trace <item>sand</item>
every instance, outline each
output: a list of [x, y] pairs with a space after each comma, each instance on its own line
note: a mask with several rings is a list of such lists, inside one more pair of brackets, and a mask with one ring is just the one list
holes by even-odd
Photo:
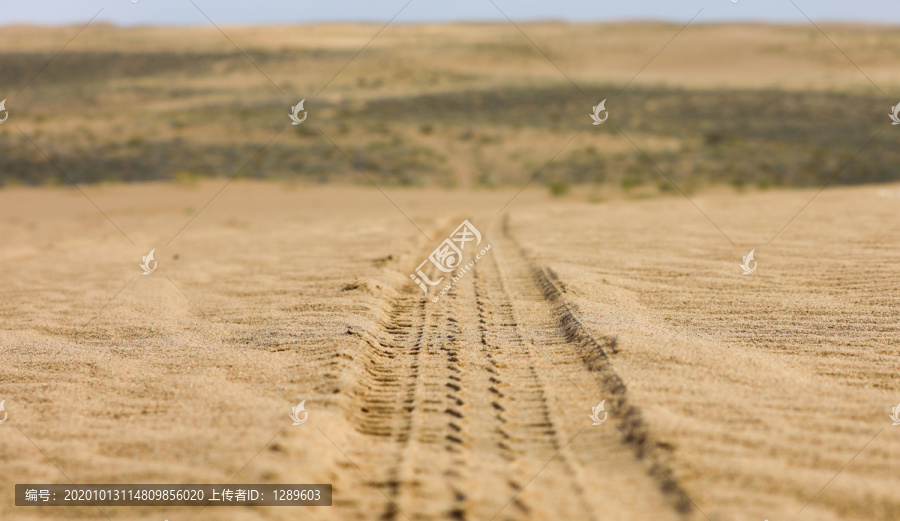
[[[571, 144], [604, 155], [640, 149], [654, 159], [674, 151], [698, 160], [694, 173], [714, 169], [704, 148], [684, 148], [690, 142], [753, 144], [716, 129], [708, 114], [677, 132], [636, 109], [671, 107], [682, 88], [721, 104], [732, 88], [782, 97], [851, 96], [852, 103], [822, 103], [823, 118], [777, 106], [770, 112], [795, 131], [773, 159], [784, 173], [830, 174], [852, 158], [836, 146], [805, 140], [807, 127], [856, 148], [882, 126], [881, 141], [893, 134], [886, 116], [897, 77], [894, 28], [869, 26], [793, 26], [695, 24], [685, 30], [666, 24], [519, 24], [540, 51], [510, 24], [391, 25], [377, 36], [373, 24], [221, 29], [265, 70], [264, 76], [214, 27], [183, 29], [88, 27], [39, 76], [34, 75], [80, 28], [5, 27], [0, 36], [10, 89], [10, 118], [0, 131], [9, 168], [0, 191], [0, 396], [6, 419], [0, 426], [0, 520], [525, 520], [892, 521], [900, 518], [900, 426], [892, 426], [891, 409], [900, 403], [898, 301], [900, 297], [900, 185], [782, 189], [696, 185], [671, 188], [647, 164], [638, 165], [647, 183], [632, 189], [612, 177], [552, 198], [543, 177], [516, 193], [582, 126], [589, 128]], [[333, 484], [331, 507], [14, 507], [16, 483]], [[426, 296], [409, 276], [466, 219], [479, 230], [482, 242], [462, 254], [473, 265], [434, 303], [439, 285]], [[598, 88], [642, 90], [647, 99], [601, 128], [589, 127], [588, 107], [600, 101]], [[312, 128], [313, 122], [366, 165], [378, 191]], [[891, 157], [866, 151], [838, 182], [850, 182]], [[304, 96], [313, 108], [307, 127], [288, 127], [287, 111]], [[417, 145], [436, 151], [443, 173], [416, 164]], [[272, 147], [234, 182], [227, 178], [271, 139]], [[584, 97], [544, 109], [542, 93]], [[74, 189], [45, 161], [49, 156], [79, 183]], [[523, 91], [521, 108], [490, 101]], [[625, 136], [612, 128], [623, 120], [645, 130]], [[745, 276], [739, 264], [752, 249], [756, 270]], [[145, 276], [139, 264], [153, 249], [156, 269]], [[289, 416], [301, 402], [309, 416], [297, 426]], [[818, 163], [805, 157], [809, 143], [823, 149]], [[422, 106], [422, 95], [433, 95], [445, 105]], [[249, 181], [247, 175], [291, 180]], [[425, 107], [439, 117], [418, 118]]]
[[[458, 191], [319, 187], [222, 179], [190, 187], [162, 184], [124, 185], [0, 191], [0, 351], [0, 396], [10, 417], [0, 427], [0, 516], [4, 519], [95, 519], [102, 514], [92, 507], [15, 508], [12, 493], [14, 483], [331, 483], [334, 487], [333, 507], [205, 508], [103, 507], [109, 519], [537, 519], [896, 520], [900, 429], [888, 417], [900, 394], [896, 377], [899, 203], [873, 187], [735, 193], [728, 191], [642, 200], [612, 200], [598, 204], [526, 188], [498, 215], [515, 190]], [[465, 218], [478, 228], [490, 250], [436, 303], [424, 295], [408, 276]], [[291, 425], [290, 410], [303, 399], [310, 416], [302, 425]], [[741, 276], [740, 258], [756, 248], [757, 271]], [[146, 277], [138, 264], [153, 247], [159, 267]], [[596, 426], [588, 415], [602, 399], [609, 419]], [[198, 215], [185, 209], [200, 207], [226, 186]]]

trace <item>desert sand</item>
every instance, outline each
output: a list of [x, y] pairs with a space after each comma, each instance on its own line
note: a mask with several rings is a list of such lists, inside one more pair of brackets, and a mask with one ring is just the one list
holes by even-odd
[[[0, 389], [7, 419], [0, 426], [0, 520], [525, 520], [892, 521], [900, 518], [900, 429], [889, 416], [900, 400], [898, 302], [900, 295], [900, 184], [839, 185], [885, 178], [895, 164], [886, 92], [900, 83], [895, 64], [896, 32], [889, 27], [821, 26], [866, 72], [865, 76], [812, 26], [695, 26], [671, 40], [680, 27], [663, 24], [521, 24], [545, 56], [512, 25], [390, 26], [373, 41], [374, 25], [224, 29], [243, 55], [216, 28], [172, 29], [88, 27], [39, 75], [38, 70], [78, 29], [5, 27], [0, 38], [10, 91], [32, 82], [5, 105], [11, 117], [0, 129]], [[335, 488], [331, 507], [14, 507], [15, 483], [328, 483]], [[435, 303], [438, 285], [426, 295], [409, 276], [466, 219], [480, 231], [482, 241], [461, 253], [473, 266]], [[593, 128], [587, 114], [609, 92], [611, 121]], [[291, 127], [288, 107], [307, 98], [311, 120]], [[153, 249], [156, 269], [145, 276], [139, 263]], [[740, 261], [753, 249], [755, 271], [744, 276]], [[302, 402], [308, 415], [299, 426], [288, 415]], [[768, 167], [780, 186], [751, 175]]]
[[[222, 186], [212, 181], [190, 188], [167, 185], [96, 187], [84, 191], [133, 242], [134, 246], [75, 189], [13, 189], [2, 192], [2, 383], [10, 420], [1, 427], [3, 518], [13, 516], [11, 489], [15, 482], [138, 483], [333, 483], [334, 506], [254, 509], [114, 508], [111, 519], [380, 519], [679, 519], [784, 519], [803, 511], [796, 519], [893, 519], [897, 514], [898, 432], [887, 415], [898, 397], [896, 297], [900, 204], [871, 187], [747, 194], [717, 193], [693, 198], [709, 219], [684, 197], [593, 204], [527, 189], [497, 215], [515, 191], [386, 190], [337, 187], [292, 187], [277, 183], [234, 181], [169, 244], [168, 240], [191, 218], [182, 209], [212, 197]], [[408, 276], [464, 218], [480, 229], [490, 250], [438, 303], [426, 298]], [[91, 508], [59, 508], [14, 513], [24, 520], [96, 517]], [[144, 277], [138, 260], [156, 245], [157, 270]], [[739, 260], [755, 246], [758, 270], [743, 277]], [[310, 419], [295, 427], [287, 415], [303, 399]], [[610, 419], [595, 427], [588, 414], [603, 399]], [[768, 246], [766, 242], [811, 199], [811, 203]]]

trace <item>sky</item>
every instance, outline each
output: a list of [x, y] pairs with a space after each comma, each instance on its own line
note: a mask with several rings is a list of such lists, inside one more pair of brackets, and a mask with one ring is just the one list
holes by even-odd
[[694, 23], [752, 22], [808, 23], [807, 17], [817, 23], [832, 22], [864, 22], [900, 25], [900, 1], [896, 0], [543, 0], [455, 0], [448, 2], [433, 0], [104, 0], [0, 0], [0, 26], [21, 23], [45, 25], [77, 24], [86, 22], [99, 12], [94, 23], [111, 23], [123, 26], [158, 25], [207, 25], [210, 20], [219, 25], [271, 24], [298, 24], [324, 22], [362, 22], [385, 23], [397, 14], [393, 23], [434, 23], [464, 21], [506, 21], [504, 14], [514, 21], [557, 20], [577, 23], [648, 19], [684, 23], [700, 11]]

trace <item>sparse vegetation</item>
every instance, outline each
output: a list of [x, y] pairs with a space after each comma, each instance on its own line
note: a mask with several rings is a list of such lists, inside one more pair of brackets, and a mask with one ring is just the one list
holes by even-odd
[[548, 185], [549, 189], [552, 195], [556, 196], [560, 196], [566, 194], [569, 190], [569, 184], [564, 180], [561, 179], [552, 181]]
[[[612, 119], [602, 126], [589, 126], [565, 147], [578, 128], [588, 123], [586, 110], [598, 100], [587, 99], [562, 78], [537, 83], [515, 75], [534, 59], [530, 45], [473, 43], [451, 45], [441, 50], [467, 59], [452, 70], [413, 54], [400, 61], [396, 52], [372, 51], [359, 63], [369, 68], [343, 79], [337, 96], [315, 98], [305, 93], [310, 120], [298, 126], [288, 126], [286, 103], [239, 53], [227, 50], [167, 51], [161, 41], [130, 49], [125, 44], [113, 51], [67, 49], [64, 59], [53, 60], [28, 92], [42, 102], [29, 104], [27, 117], [16, 111], [13, 117], [38, 148], [17, 132], [0, 134], [0, 185], [34, 185], [68, 179], [78, 183], [172, 180], [184, 184], [206, 176], [294, 179], [318, 182], [349, 180], [362, 183], [361, 171], [383, 185], [484, 186], [522, 185], [533, 173], [556, 195], [580, 185], [604, 184], [627, 192], [670, 193], [719, 184], [737, 189], [822, 185], [838, 173], [833, 185], [900, 180], [900, 153], [889, 133], [881, 133], [856, 156], [883, 124], [886, 101], [878, 95], [840, 90], [718, 89], [648, 86], [636, 82], [606, 103]], [[275, 78], [297, 68], [325, 71], [353, 57], [349, 50], [292, 48], [249, 48], [248, 55]], [[5, 82], [24, 83], [34, 72], [34, 64], [49, 61], [49, 54], [8, 50], [0, 53]], [[486, 54], [518, 62], [498, 81], [485, 82], [489, 73], [469, 68]], [[579, 80], [583, 92], [614, 92], [618, 87]], [[789, 47], [776, 42], [765, 48], [764, 56], [782, 56]], [[76, 132], [54, 125], [62, 112]], [[856, 117], [850, 118], [831, 107], [855, 107]], [[283, 124], [288, 130], [268, 144]], [[63, 178], [47, 157], [66, 174]]]

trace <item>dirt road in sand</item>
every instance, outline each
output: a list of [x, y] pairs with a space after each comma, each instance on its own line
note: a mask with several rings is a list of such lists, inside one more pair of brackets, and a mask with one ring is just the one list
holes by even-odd
[[[870, 188], [730, 193], [593, 203], [526, 190], [499, 216], [512, 191], [388, 190], [389, 201], [375, 190], [234, 182], [201, 213], [193, 212], [222, 187], [211, 181], [192, 187], [165, 185], [85, 187], [104, 216], [74, 189], [16, 189], [0, 191], [0, 394], [10, 418], [0, 426], [0, 516], [4, 519], [297, 519], [537, 519], [896, 520], [900, 427], [892, 426], [887, 413], [900, 397], [896, 351], [900, 204]], [[13, 484], [29, 483], [333, 483], [333, 507], [197, 508], [18, 508], [13, 505]], [[491, 248], [435, 303], [408, 276], [465, 219], [479, 228], [483, 240], [465, 258]], [[737, 265], [751, 247], [758, 247], [759, 270], [745, 277]], [[137, 265], [155, 247], [159, 269], [145, 277]], [[304, 399], [310, 420], [295, 427], [287, 415]], [[608, 420], [592, 426], [591, 409], [604, 399]]]

